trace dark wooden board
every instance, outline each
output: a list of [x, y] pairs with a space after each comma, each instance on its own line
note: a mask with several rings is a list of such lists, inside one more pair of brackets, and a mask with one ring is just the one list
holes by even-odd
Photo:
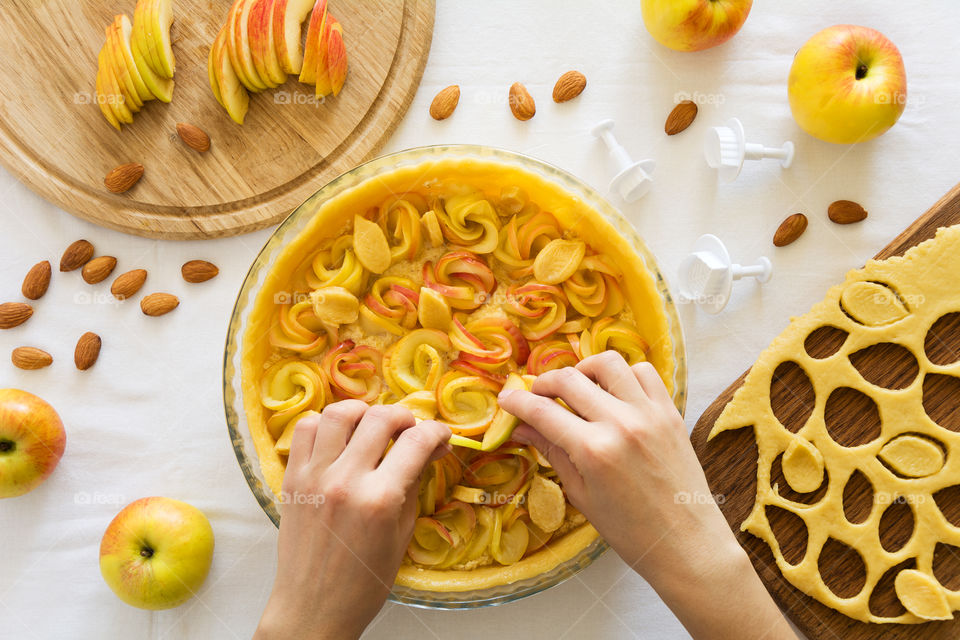
[[[751, 427], [722, 433], [708, 443], [707, 436], [724, 409], [744, 382], [748, 371], [722, 393], [706, 410], [697, 423], [691, 435], [691, 440], [706, 474], [712, 493], [723, 497], [721, 509], [739, 541], [748, 553], [759, 575], [776, 601], [790, 619], [812, 640], [874, 640], [880, 638], [898, 640], [942, 640], [960, 638], [960, 618], [951, 621], [910, 625], [883, 625], [863, 623], [849, 618], [825, 606], [796, 589], [783, 578], [766, 543], [750, 534], [740, 531], [740, 526], [753, 508], [756, 493], [757, 471], [757, 449]], [[874, 257], [880, 259], [901, 255], [914, 246], [934, 236], [938, 228], [960, 223], [960, 184], [958, 184]], [[885, 590], [883, 580], [878, 587], [877, 606], [883, 613], [896, 613], [898, 606], [890, 580]], [[838, 580], [856, 581], [855, 572], [847, 572], [842, 553], [833, 554], [826, 550], [822, 556], [824, 563], [835, 565]], [[805, 413], [803, 397], [793, 397], [791, 401], [783, 399], [780, 406], [787, 420]], [[793, 395], [791, 372], [777, 370], [778, 386], [772, 397]], [[791, 523], [787, 517], [770, 521], [776, 534], [781, 526], [789, 538]], [[897, 535], [895, 525], [886, 531], [881, 526], [881, 535]], [[945, 328], [950, 331], [960, 331], [960, 320]], [[960, 559], [951, 570], [960, 580]], [[830, 336], [824, 335], [818, 338], [827, 348]], [[797, 540], [797, 551], [805, 547], [805, 540]], [[789, 557], [789, 545], [783, 545], [785, 556]], [[954, 395], [948, 402], [956, 404], [958, 398]], [[960, 494], [956, 506], [960, 511]], [[774, 477], [779, 473], [774, 464]], [[781, 477], [779, 486], [786, 486]]]

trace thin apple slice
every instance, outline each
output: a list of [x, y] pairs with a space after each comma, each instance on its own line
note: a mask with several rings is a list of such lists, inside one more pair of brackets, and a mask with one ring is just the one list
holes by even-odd
[[248, 0], [236, 0], [229, 14], [227, 25], [227, 33], [225, 44], [230, 61], [239, 80], [249, 91], [258, 92], [267, 89], [267, 85], [261, 81], [252, 64], [252, 57], [249, 61], [249, 71], [247, 66], [249, 51], [243, 48], [242, 38], [239, 34], [242, 16], [245, 9], [249, 4]]
[[118, 31], [114, 22], [105, 29], [108, 64], [109, 63], [132, 112], [136, 113], [142, 108], [143, 104], [133, 80], [126, 65], [117, 36]]
[[133, 123], [133, 117], [132, 113], [125, 103], [126, 99], [121, 90], [118, 82], [114, 74], [106, 52], [106, 43], [101, 53], [101, 58], [100, 63], [103, 70], [103, 79], [105, 92], [108, 97], [109, 103], [120, 122], [128, 124]]
[[[148, 43], [152, 36], [149, 26], [153, 8], [152, 4], [153, 0], [138, 0], [134, 10], [133, 19], [133, 28], [131, 38], [131, 49], [135, 51], [139, 49], [140, 57], [157, 77], [162, 77], [161, 73], [156, 70], [161, 69], [159, 58], [155, 57], [153, 48]], [[138, 66], [141, 74], [145, 75], [143, 70]]]
[[162, 77], [173, 78], [175, 71], [175, 59], [171, 44], [170, 31], [173, 21], [172, 0], [149, 0], [149, 11], [148, 21], [145, 26], [146, 43], [151, 50], [151, 60], [155, 62], [154, 70]]
[[232, 37], [228, 42], [233, 48], [237, 61], [243, 69], [243, 75], [260, 91], [274, 87], [257, 73], [257, 67], [253, 62], [253, 55], [250, 50], [250, 39], [247, 32], [247, 25], [250, 20], [250, 11], [253, 7], [254, 0], [243, 0], [242, 4], [238, 7], [233, 17], [233, 26]]
[[222, 46], [222, 35], [224, 31], [222, 28], [217, 37], [212, 45], [208, 54], [207, 69], [209, 83], [213, 94], [218, 103], [225, 108], [219, 86], [219, 79], [216, 73], [216, 58], [215, 53], [218, 47], [218, 41]]
[[[138, 21], [136, 11], [130, 38], [131, 51], [135, 65], [149, 91], [162, 102], [168, 103], [172, 100], [174, 88], [174, 80], [157, 75], [150, 63], [149, 52], [145, 50], [142, 37], [138, 37]], [[136, 10], [140, 11], [140, 4]]]
[[120, 131], [121, 127], [119, 120], [108, 102], [109, 97], [106, 93], [104, 87], [104, 77], [103, 56], [101, 51], [98, 63], [98, 70], [96, 78], [96, 98], [98, 106], [106, 119], [114, 128]]
[[327, 0], [317, 0], [310, 18], [305, 42], [302, 67], [300, 72], [299, 81], [303, 83], [314, 84], [316, 79], [320, 53], [320, 46], [326, 26], [327, 12]]
[[274, 0], [254, 0], [249, 16], [247, 29], [250, 49], [256, 69], [261, 78], [273, 86], [278, 86], [284, 83], [287, 77], [280, 66], [274, 45], [272, 23], [274, 12]]
[[[500, 407], [483, 436], [482, 451], [492, 451], [498, 448], [510, 438], [513, 431], [519, 423], [519, 419]], [[504, 385], [502, 390], [528, 390], [527, 384], [521, 376], [514, 373], [510, 373]]]
[[119, 14], [115, 21], [115, 35], [116, 41], [120, 48], [120, 53], [136, 89], [141, 102], [145, 102], [156, 98], [146, 85], [133, 59], [132, 51], [130, 45], [130, 37], [132, 30], [132, 24], [129, 18], [124, 14]]
[[229, 46], [227, 42], [229, 36], [226, 25], [221, 31], [222, 36], [218, 36], [214, 57], [214, 70], [218, 80], [219, 89], [224, 106], [231, 118], [237, 123], [242, 125], [249, 106], [249, 95], [239, 79], [231, 63], [228, 53]]
[[304, 50], [301, 44], [302, 24], [310, 14], [311, 10], [314, 6], [314, 0], [275, 0], [273, 22], [274, 44], [279, 62], [283, 71], [289, 74], [298, 74], [302, 71], [304, 54]]
[[327, 70], [331, 90], [334, 96], [338, 95], [344, 85], [347, 73], [347, 57], [345, 45], [343, 38], [343, 29], [341, 23], [331, 16], [331, 21], [327, 46]]
[[329, 49], [328, 44], [330, 40], [332, 23], [334, 18], [328, 14], [321, 33], [320, 40], [317, 45], [318, 49], [315, 75], [316, 95], [317, 99], [331, 94], [332, 88], [330, 81], [328, 61]]

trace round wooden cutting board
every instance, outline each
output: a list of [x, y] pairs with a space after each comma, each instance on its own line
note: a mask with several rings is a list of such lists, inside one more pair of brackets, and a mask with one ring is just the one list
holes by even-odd
[[[251, 96], [250, 109], [242, 126], [233, 123], [211, 92], [206, 72], [209, 48], [233, 3], [229, 0], [174, 0], [173, 48], [177, 59], [173, 103], [147, 102], [132, 124], [117, 132], [103, 117], [93, 97], [98, 54], [104, 40], [104, 29], [119, 12], [132, 18], [136, 0], [3, 0], [0, 15], [0, 163], [40, 195], [73, 214], [103, 226], [143, 236], [171, 239], [211, 238], [246, 233], [279, 222], [326, 182], [377, 153], [407, 110], [418, 86], [432, 40], [435, 0], [329, 0], [329, 10], [343, 25], [349, 67], [346, 83], [339, 96], [316, 101], [313, 86], [301, 84], [292, 75], [282, 87]], [[103, 178], [113, 167], [130, 161], [144, 164], [145, 176], [131, 191], [118, 196], [104, 189]], [[211, 135], [212, 149], [201, 155], [184, 145], [174, 131], [178, 122], [192, 123]]]

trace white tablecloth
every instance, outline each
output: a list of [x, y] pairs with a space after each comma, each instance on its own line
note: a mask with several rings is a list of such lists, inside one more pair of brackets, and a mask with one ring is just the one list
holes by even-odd
[[[618, 139], [637, 157], [653, 157], [658, 163], [654, 188], [644, 200], [621, 208], [639, 230], [671, 279], [695, 238], [708, 231], [724, 238], [737, 262], [768, 254], [776, 272], [770, 284], [741, 283], [723, 316], [711, 317], [688, 305], [681, 307], [690, 369], [687, 421], [691, 427], [703, 410], [797, 314], [801, 314], [849, 269], [860, 265], [960, 179], [960, 80], [955, 35], [960, 5], [948, 0], [912, 5], [886, 0], [757, 2], [741, 34], [719, 49], [697, 54], [671, 52], [653, 42], [642, 24], [639, 3], [439, 1], [432, 52], [416, 100], [385, 151], [427, 144], [465, 142], [500, 146], [547, 159], [603, 189], [612, 174], [605, 150], [586, 131], [599, 118], [616, 118]], [[0, 637], [34, 638], [243, 638], [251, 636], [272, 584], [277, 532], [258, 506], [242, 478], [227, 436], [221, 400], [221, 359], [229, 312], [248, 266], [270, 232], [206, 242], [163, 242], [131, 237], [83, 223], [46, 202], [0, 171], [0, 300], [18, 300], [21, 279], [31, 264], [46, 258], [56, 265], [65, 246], [81, 236], [94, 241], [99, 253], [118, 256], [120, 271], [143, 266], [151, 272], [145, 290], [169, 290], [182, 298], [181, 308], [163, 319], [144, 318], [136, 303], [113, 304], [108, 282], [88, 288], [77, 273], [58, 274], [28, 325], [0, 333], [0, 387], [24, 387], [50, 401], [63, 417], [68, 433], [67, 453], [52, 478], [30, 495], [0, 502]], [[432, 612], [388, 604], [367, 633], [368, 638], [684, 638], [683, 629], [646, 583], [610, 552], [589, 569], [559, 587], [512, 605], [470, 612]], [[801, 132], [789, 114], [785, 81], [793, 53], [820, 28], [846, 22], [879, 28], [898, 45], [905, 59], [910, 95], [905, 114], [888, 135], [851, 148], [821, 143]], [[106, 525], [123, 505], [148, 494], [175, 497], [200, 507], [212, 521], [217, 544], [213, 570], [199, 597], [173, 611], [150, 613], [127, 607], [110, 592], [98, 573], [98, 545]], [[752, 140], [774, 145], [791, 138], [797, 146], [796, 162], [788, 171], [769, 161], [747, 165], [737, 183], [721, 186], [700, 155], [704, 130], [732, 116], [741, 117]], [[692, 129], [670, 139], [663, 134], [664, 118], [681, 92], [703, 102]], [[55, 365], [38, 373], [14, 370], [6, 354], [21, 344], [39, 345], [54, 354]], [[72, 367], [73, 343], [87, 329], [103, 336], [102, 356], [94, 369], [81, 374]], [[549, 97], [556, 77], [574, 67], [588, 76], [587, 90], [573, 102], [556, 106]], [[522, 80], [537, 100], [538, 114], [530, 122], [517, 122], [506, 109], [507, 87]], [[859, 201], [871, 212], [863, 224], [839, 227], [826, 220], [826, 205], [840, 197]], [[439, 87], [459, 83], [463, 94], [455, 116], [439, 124], [428, 117], [428, 105]], [[775, 249], [770, 240], [781, 219], [800, 210], [811, 219], [806, 234], [789, 248]], [[204, 285], [186, 285], [178, 267], [192, 257], [212, 260], [222, 268], [220, 277]]]

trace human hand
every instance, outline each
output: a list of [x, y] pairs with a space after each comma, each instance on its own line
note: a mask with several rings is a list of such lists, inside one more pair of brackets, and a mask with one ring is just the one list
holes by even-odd
[[[283, 484], [284, 501], [278, 542], [279, 562], [274, 588], [255, 637], [261, 640], [272, 638], [357, 638], [382, 606], [392, 585], [414, 527], [420, 473], [430, 460], [448, 449], [444, 446], [451, 433], [449, 427], [429, 420], [417, 424], [409, 410], [396, 405], [369, 406], [361, 401], [349, 400], [328, 405], [321, 415], [304, 418], [296, 425]], [[383, 453], [392, 437], [397, 440], [384, 457]]]
[[[499, 404], [523, 422], [514, 432], [513, 439], [536, 446], [556, 470], [570, 502], [583, 513], [624, 560], [649, 581], [695, 637], [726, 638], [792, 637], [791, 631], [763, 587], [713, 499], [681, 417], [655, 368], [647, 362], [630, 367], [617, 352], [609, 351], [585, 359], [576, 366], [547, 372], [537, 377], [530, 391], [501, 392]], [[718, 610], [736, 591], [740, 605], [731, 616]], [[563, 400], [572, 413], [554, 400]]]

